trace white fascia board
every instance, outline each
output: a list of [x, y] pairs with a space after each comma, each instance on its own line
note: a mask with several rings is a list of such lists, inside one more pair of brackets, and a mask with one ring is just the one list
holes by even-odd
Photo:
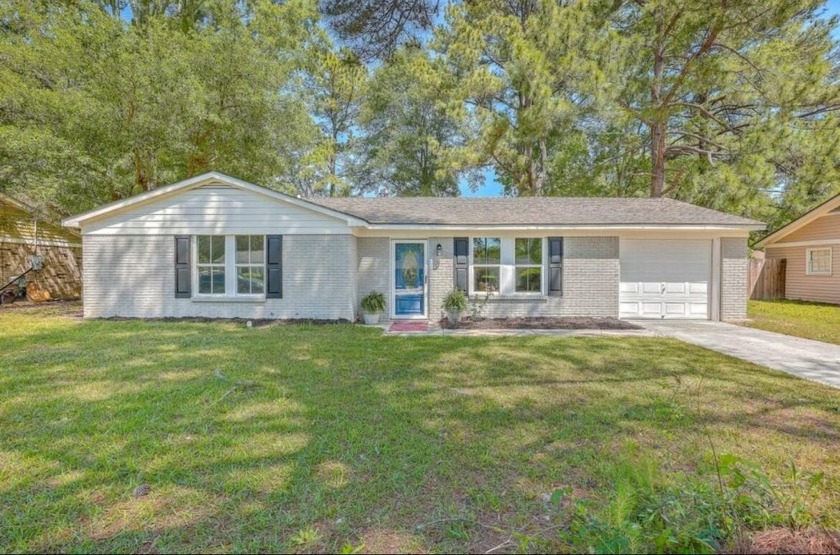
[[85, 222], [114, 214], [130, 207], [150, 202], [159, 198], [201, 186], [210, 183], [217, 182], [294, 205], [315, 212], [345, 221], [349, 227], [366, 226], [367, 222], [363, 220], [339, 211], [333, 210], [302, 199], [281, 193], [217, 172], [210, 172], [169, 185], [151, 190], [129, 198], [107, 204], [96, 209], [67, 218], [62, 221], [62, 226], [80, 228]]
[[780, 242], [765, 246], [768, 249], [774, 248], [797, 247], [803, 247], [827, 245], [831, 245], [840, 244], [840, 239], [827, 239], [823, 240], [814, 240], [790, 242]]
[[652, 230], [699, 231], [703, 230], [720, 231], [734, 231], [741, 232], [763, 230], [764, 226], [753, 225], [733, 226], [707, 225], [628, 225], [624, 224], [608, 225], [472, 225], [427, 225], [405, 224], [371, 224], [365, 227], [371, 231], [384, 230], [413, 231], [472, 231], [479, 230], [522, 231], [557, 231], [572, 230], [587, 231]]

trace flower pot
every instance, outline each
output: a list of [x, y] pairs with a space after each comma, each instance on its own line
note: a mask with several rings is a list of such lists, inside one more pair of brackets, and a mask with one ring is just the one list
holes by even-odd
[[460, 321], [461, 317], [461, 313], [458, 311], [448, 311], [447, 314], [448, 321], [451, 326], [457, 326]]
[[363, 315], [364, 323], [367, 325], [374, 325], [378, 324], [380, 317], [380, 313], [368, 313], [364, 312]]

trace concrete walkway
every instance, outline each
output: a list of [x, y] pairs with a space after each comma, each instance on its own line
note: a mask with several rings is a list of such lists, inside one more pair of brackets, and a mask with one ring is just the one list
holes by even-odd
[[793, 374], [803, 378], [840, 388], [840, 346], [726, 323], [703, 321], [659, 320], [655, 321], [640, 320], [633, 323], [641, 325], [659, 335], [667, 336], [751, 362]]

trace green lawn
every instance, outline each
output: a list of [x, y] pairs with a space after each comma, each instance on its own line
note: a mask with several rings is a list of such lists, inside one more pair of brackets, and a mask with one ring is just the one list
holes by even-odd
[[[276, 325], [250, 329], [238, 324], [78, 320], [61, 315], [0, 313], [0, 551], [146, 552], [359, 551], [632, 551], [713, 550], [732, 537], [731, 523], [754, 528], [779, 526], [787, 513], [798, 523], [836, 527], [840, 519], [840, 392], [663, 338], [548, 338], [391, 337], [359, 326]], [[805, 477], [822, 470], [813, 505], [782, 483], [792, 461]], [[148, 495], [137, 498], [131, 493], [140, 483], [150, 486]]]
[[780, 300], [776, 301], [764, 301], [750, 300], [748, 306], [748, 315], [751, 321], [746, 324], [750, 327], [831, 343], [840, 344], [840, 306], [834, 305], [808, 302]]

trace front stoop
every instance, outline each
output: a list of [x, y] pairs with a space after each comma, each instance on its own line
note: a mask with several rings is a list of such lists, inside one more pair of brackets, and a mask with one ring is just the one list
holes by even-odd
[[395, 321], [391, 323], [388, 329], [388, 333], [429, 333], [429, 322], [425, 320], [406, 320], [404, 321]]

